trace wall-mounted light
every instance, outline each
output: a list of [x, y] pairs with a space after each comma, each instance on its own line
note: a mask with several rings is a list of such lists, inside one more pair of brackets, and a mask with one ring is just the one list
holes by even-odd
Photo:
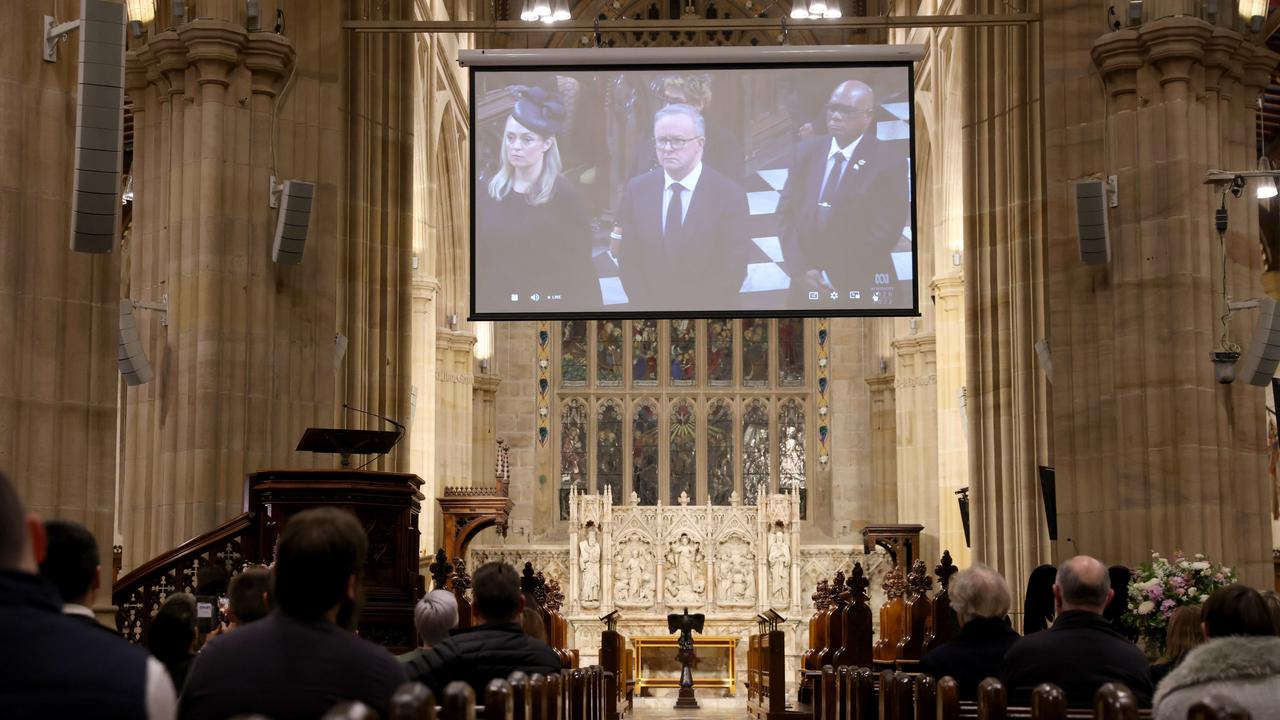
[[542, 22], [548, 24], [572, 19], [567, 0], [525, 0], [524, 6], [520, 16], [521, 20], [529, 22]]
[[1268, 158], [1264, 156], [1259, 159], [1259, 171], [1267, 174], [1258, 178], [1257, 186], [1255, 192], [1257, 199], [1266, 199], [1276, 197], [1278, 193], [1276, 182], [1273, 169]]
[[154, 0], [127, 0], [127, 7], [128, 17], [133, 21], [137, 21], [145, 25], [153, 21], [155, 16], [155, 11]]
[[187, 16], [188, 9], [187, 7], [186, 0], [171, 0], [171, 15], [174, 22], [184, 22]]
[[475, 356], [478, 360], [481, 370], [487, 373], [494, 350], [493, 322], [476, 322], [475, 326], [476, 342], [473, 351]]
[[794, 19], [833, 19], [842, 17], [842, 12], [838, 0], [794, 0], [790, 16]]

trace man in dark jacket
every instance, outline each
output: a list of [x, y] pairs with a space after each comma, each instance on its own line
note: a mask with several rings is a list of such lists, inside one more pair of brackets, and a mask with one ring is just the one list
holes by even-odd
[[1152, 693], [1148, 662], [1141, 651], [1131, 642], [1119, 634], [1102, 615], [1112, 595], [1107, 567], [1092, 557], [1077, 556], [1061, 564], [1053, 587], [1057, 616], [1050, 630], [1025, 637], [1015, 642], [1005, 656], [1001, 678], [1007, 689], [1009, 704], [1028, 705], [1033, 688], [1042, 683], [1054, 683], [1065, 692], [1069, 705], [1091, 707], [1096, 690], [1105, 683], [1119, 683], [1129, 688], [1143, 705], [1149, 705]]
[[450, 636], [430, 649], [418, 651], [406, 661], [411, 679], [425, 683], [439, 698], [450, 681], [464, 681], [471, 685], [479, 701], [483, 702], [485, 688], [492, 678], [505, 678], [513, 671], [548, 674], [559, 672], [561, 668], [559, 657], [548, 645], [525, 634], [519, 623], [525, 604], [517, 573], [510, 565], [500, 562], [491, 562], [480, 567], [473, 576], [474, 607], [479, 624], [472, 627], [453, 631]]
[[[19, 720], [26, 718], [59, 718], [168, 719], [174, 716], [175, 705], [174, 688], [161, 664], [149, 656], [145, 650], [100, 627], [92, 619], [65, 614], [57, 586], [36, 572], [40, 562], [46, 560], [47, 536], [39, 517], [27, 515], [12, 483], [0, 473], [0, 649], [0, 718]], [[96, 566], [96, 558], [89, 564], [80, 584], [87, 588], [91, 581], [87, 576]], [[62, 543], [60, 533], [54, 539]]]
[[1010, 605], [1010, 592], [1004, 578], [986, 565], [977, 564], [957, 574], [950, 584], [948, 592], [951, 605], [961, 626], [958, 636], [924, 656], [920, 671], [939, 679], [948, 675], [957, 681], [961, 699], [975, 700], [977, 685], [987, 677], [999, 677], [1003, 655], [1020, 636], [1008, 625], [1007, 616]]
[[289, 519], [280, 537], [275, 562], [275, 610], [267, 617], [248, 624], [206, 646], [192, 663], [179, 704], [179, 717], [185, 720], [218, 720], [239, 715], [262, 715], [278, 720], [319, 718], [340, 701], [359, 701], [372, 708], [379, 717], [388, 717], [391, 697], [405, 680], [404, 671], [387, 650], [351, 632], [357, 620], [362, 570], [368, 550], [367, 536], [358, 519], [351, 513], [331, 506], [302, 511]]

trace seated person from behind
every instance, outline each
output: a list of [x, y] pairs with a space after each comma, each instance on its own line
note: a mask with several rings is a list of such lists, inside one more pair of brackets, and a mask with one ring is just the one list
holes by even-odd
[[1187, 719], [1190, 705], [1212, 694], [1228, 698], [1244, 708], [1254, 720], [1280, 719], [1280, 640], [1267, 603], [1257, 591], [1244, 585], [1236, 584], [1217, 589], [1202, 607], [1202, 626], [1206, 641], [1189, 652], [1181, 664], [1170, 672], [1160, 684], [1154, 702], [1155, 720]]
[[1069, 706], [1091, 707], [1097, 689], [1107, 683], [1120, 683], [1132, 691], [1142, 706], [1149, 704], [1152, 692], [1148, 663], [1142, 652], [1131, 642], [1118, 633], [1102, 614], [1112, 596], [1107, 568], [1094, 558], [1081, 555], [1063, 562], [1059, 567], [1053, 588], [1057, 618], [1049, 630], [1026, 636], [1016, 641], [1005, 655], [1000, 678], [1007, 689], [1009, 705], [1029, 705], [1032, 690], [1041, 683], [1052, 683], [1064, 690]]
[[921, 672], [939, 679], [948, 675], [957, 681], [961, 699], [971, 700], [976, 698], [977, 685], [987, 677], [998, 677], [1003, 656], [1019, 636], [1008, 624], [1007, 615], [1011, 601], [1008, 586], [1000, 575], [985, 565], [975, 564], [970, 568], [958, 573], [949, 586], [950, 603], [961, 625], [960, 635], [925, 655], [920, 666]]
[[197, 625], [197, 600], [192, 594], [177, 591], [167, 597], [152, 620], [148, 635], [148, 648], [154, 657], [163, 663], [180, 695], [191, 665], [194, 659], [199, 635]]
[[271, 608], [269, 593], [270, 571], [264, 566], [248, 566], [232, 579], [228, 590], [229, 602], [225, 614], [225, 623], [209, 634], [209, 640], [227, 633], [239, 627], [267, 616]]
[[[48, 560], [45, 528], [37, 516], [27, 514], [13, 484], [0, 472], [0, 649], [0, 699], [0, 715], [7, 720], [34, 718], [174, 718], [175, 705], [174, 689], [163, 667], [143, 649], [110, 632], [91, 626], [84, 618], [63, 612], [63, 601], [55, 584], [37, 574], [41, 562]], [[84, 558], [77, 586], [92, 588], [91, 573], [97, 572], [96, 542], [90, 553], [83, 545], [71, 554]], [[61, 565], [68, 548], [54, 548], [53, 565]], [[92, 590], [80, 594], [78, 605], [92, 603]], [[60, 545], [66, 538], [55, 533], [55, 541]]]
[[63, 614], [84, 620], [92, 626], [110, 631], [107, 627], [98, 622], [91, 608], [100, 585], [100, 561], [95, 539], [88, 529], [77, 523], [60, 520], [45, 521], [44, 526], [47, 538], [47, 553], [39, 568], [40, 574], [55, 585], [63, 603]]
[[366, 534], [353, 514], [330, 506], [303, 511], [289, 518], [280, 537], [276, 556], [274, 595], [276, 607], [266, 618], [244, 625], [205, 647], [192, 666], [180, 701], [179, 717], [193, 720], [259, 714], [278, 720], [320, 717], [341, 701], [359, 701], [374, 709], [380, 717], [388, 716], [390, 699], [405, 677], [401, 665], [383, 648], [356, 636], [352, 631], [358, 618], [361, 574], [368, 548]]
[[471, 685], [478, 698], [483, 698], [486, 686], [492, 678], [505, 678], [513, 671], [548, 674], [561, 671], [560, 659], [548, 645], [525, 634], [520, 625], [524, 604], [517, 573], [509, 564], [492, 561], [480, 567], [473, 576], [474, 610], [480, 624], [456, 631], [443, 641], [408, 661], [410, 677], [427, 685], [440, 698], [446, 685], [454, 681], [464, 681]]
[[414, 608], [414, 621], [419, 639], [419, 649], [400, 656], [402, 662], [407, 662], [420, 655], [423, 650], [428, 650], [442, 642], [458, 624], [458, 607], [456, 599], [452, 592], [444, 589], [436, 589], [425, 594]]

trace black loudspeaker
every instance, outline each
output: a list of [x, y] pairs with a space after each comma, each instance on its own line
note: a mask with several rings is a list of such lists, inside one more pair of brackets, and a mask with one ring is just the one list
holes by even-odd
[[1057, 540], [1058, 535], [1057, 528], [1056, 505], [1056, 484], [1054, 467], [1039, 466], [1038, 471], [1044, 507], [1048, 528], [1048, 536], [1050, 540]]
[[1109, 235], [1107, 217], [1107, 208], [1106, 187], [1102, 180], [1086, 179], [1074, 182], [1076, 204], [1078, 241], [1081, 261], [1085, 264], [1107, 264], [1110, 258]]
[[314, 189], [314, 184], [303, 180], [285, 180], [281, 187], [280, 205], [272, 252], [273, 261], [278, 264], [301, 264], [308, 233]]
[[120, 221], [121, 203], [120, 196], [123, 150], [123, 121], [126, 12], [123, 5], [102, 0], [83, 0], [79, 40], [78, 85], [70, 245], [73, 251], [93, 253], [110, 253], [113, 249]]
[[964, 487], [956, 492], [965, 538], [966, 547], [971, 547], [970, 513], [969, 502], [969, 487]]
[[154, 377], [154, 371], [143, 349], [133, 313], [133, 303], [129, 298], [120, 299], [120, 307], [118, 331], [118, 368], [127, 385], [136, 386], [150, 382]]

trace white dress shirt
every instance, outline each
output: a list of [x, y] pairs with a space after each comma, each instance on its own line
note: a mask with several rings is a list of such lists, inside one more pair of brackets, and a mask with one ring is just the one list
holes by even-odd
[[677, 182], [683, 186], [681, 212], [681, 222], [683, 223], [687, 215], [693, 192], [699, 180], [703, 166], [700, 160], [693, 170], [681, 180], [676, 180], [664, 171], [664, 187], [661, 218], [663, 232], [666, 232], [665, 224], [669, 205], [673, 196], [672, 185]]
[[843, 155], [844, 159], [842, 167], [837, 183], [848, 170], [852, 154], [858, 145], [862, 137], [861, 135], [845, 147], [840, 147], [834, 137], [832, 138], [827, 160], [823, 175], [823, 183], [819, 193], [819, 198], [823, 197], [825, 186], [833, 164], [835, 155], [839, 154]]

